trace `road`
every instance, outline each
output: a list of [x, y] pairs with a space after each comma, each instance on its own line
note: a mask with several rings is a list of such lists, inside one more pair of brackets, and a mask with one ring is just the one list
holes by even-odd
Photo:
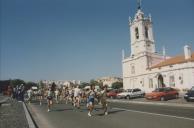
[[51, 112], [47, 112], [46, 102], [45, 101], [41, 107], [38, 102], [34, 102], [29, 105], [27, 105], [35, 121], [40, 128], [97, 128], [151, 128], [149, 127], [158, 128], [194, 128], [194, 108], [179, 107], [161, 106], [132, 104], [114, 103], [109, 103], [109, 115], [106, 116], [102, 115], [103, 112], [100, 105], [97, 105], [92, 117], [87, 117], [87, 110], [84, 104], [80, 109], [73, 108], [71, 104], [67, 104], [67, 105], [63, 103], [59, 104], [54, 104]]

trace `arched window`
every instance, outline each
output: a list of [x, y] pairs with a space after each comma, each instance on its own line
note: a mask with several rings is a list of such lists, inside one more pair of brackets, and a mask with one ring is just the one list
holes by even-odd
[[148, 38], [148, 28], [149, 27], [145, 26], [145, 37]]
[[139, 39], [139, 32], [137, 26], [135, 29], [135, 35], [136, 39]]

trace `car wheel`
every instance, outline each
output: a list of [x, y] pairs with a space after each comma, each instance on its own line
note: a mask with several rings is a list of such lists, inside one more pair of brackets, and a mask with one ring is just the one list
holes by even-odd
[[160, 98], [161, 101], [165, 101], [165, 98], [163, 97]]
[[130, 96], [125, 97], [129, 100], [130, 98]]
[[176, 100], [177, 99], [179, 98], [177, 93], [175, 96]]

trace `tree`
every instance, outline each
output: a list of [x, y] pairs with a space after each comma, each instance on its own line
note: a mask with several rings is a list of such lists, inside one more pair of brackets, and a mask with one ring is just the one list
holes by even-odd
[[37, 87], [38, 86], [37, 83], [31, 82], [27, 82], [25, 85], [25, 89], [28, 89], [32, 87], [32, 86], [36, 86]]
[[103, 83], [99, 81], [93, 80], [94, 79], [90, 80], [90, 85], [99, 86], [101, 88], [103, 85]]
[[114, 89], [118, 89], [123, 88], [123, 83], [121, 82], [116, 82], [112, 84], [112, 88]]
[[80, 84], [80, 88], [85, 88], [86, 86], [90, 86], [90, 84], [86, 82], [84, 82]]
[[38, 85], [39, 88], [43, 89], [45, 85], [44, 84], [42, 81], [43, 80], [41, 80]]
[[20, 79], [13, 79], [15, 80], [10, 80], [10, 84], [12, 87], [16, 87], [18, 85], [23, 85], [21, 84], [25, 85], [25, 81]]

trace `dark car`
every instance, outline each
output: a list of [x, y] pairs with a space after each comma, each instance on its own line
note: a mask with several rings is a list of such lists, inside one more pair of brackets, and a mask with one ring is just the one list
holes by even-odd
[[184, 99], [188, 101], [189, 102], [190, 101], [194, 101], [194, 86], [184, 95]]

